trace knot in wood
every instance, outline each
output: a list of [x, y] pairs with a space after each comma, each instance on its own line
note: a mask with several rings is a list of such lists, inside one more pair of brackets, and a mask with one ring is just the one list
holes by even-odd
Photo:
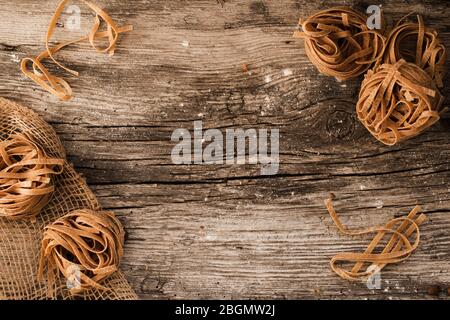
[[339, 139], [342, 139], [349, 136], [353, 133], [355, 125], [355, 119], [350, 113], [341, 110], [337, 110], [333, 112], [328, 116], [327, 125], [327, 132], [332, 136]]

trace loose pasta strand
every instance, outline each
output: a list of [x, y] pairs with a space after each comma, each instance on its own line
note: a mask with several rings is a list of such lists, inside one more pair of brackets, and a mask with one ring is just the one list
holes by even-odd
[[[49, 24], [45, 39], [45, 44], [46, 50], [40, 53], [37, 57], [33, 58], [29, 57], [22, 59], [20, 67], [23, 74], [47, 91], [56, 96], [61, 100], [66, 101], [73, 98], [72, 90], [69, 84], [63, 78], [51, 74], [48, 70], [41, 62], [49, 57], [56, 65], [75, 76], [78, 76], [78, 72], [72, 69], [66, 67], [57, 61], [54, 56], [57, 52], [70, 45], [88, 40], [91, 46], [98, 52], [113, 55], [115, 49], [119, 34], [133, 30], [131, 25], [119, 27], [116, 24], [106, 12], [90, 1], [82, 0], [96, 15], [94, 23], [89, 33], [85, 36], [50, 47], [49, 43], [53, 35], [57, 22], [69, 0], [64, 0], [59, 3], [53, 16]], [[105, 48], [99, 48], [94, 41], [101, 38], [107, 38], [110, 44]], [[107, 24], [107, 31], [99, 31], [101, 22], [100, 18]], [[31, 69], [28, 67], [31, 62]]]
[[[336, 254], [330, 261], [331, 268], [337, 275], [346, 280], [355, 281], [368, 278], [379, 272], [385, 267], [390, 264], [398, 263], [407, 259], [418, 247], [420, 240], [420, 233], [419, 226], [427, 220], [424, 214], [417, 215], [420, 211], [420, 207], [416, 206], [406, 217], [396, 218], [389, 221], [385, 226], [365, 228], [360, 230], [350, 230], [345, 227], [340, 220], [333, 206], [331, 197], [325, 200], [325, 205], [335, 225], [342, 234], [353, 236], [365, 235], [374, 233], [375, 235], [373, 239], [363, 253], [344, 252]], [[390, 238], [380, 253], [374, 253], [374, 251], [386, 235], [390, 235]], [[341, 266], [342, 263], [355, 263], [351, 269], [347, 269]], [[371, 264], [364, 272], [360, 269], [366, 264]], [[411, 235], [415, 235], [414, 241], [410, 241]]]

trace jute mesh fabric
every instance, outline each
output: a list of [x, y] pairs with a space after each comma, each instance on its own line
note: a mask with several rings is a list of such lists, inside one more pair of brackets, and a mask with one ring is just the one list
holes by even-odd
[[[74, 210], [85, 208], [95, 210], [101, 210], [100, 206], [95, 196], [81, 177], [66, 160], [63, 173], [54, 177], [55, 191], [49, 203], [37, 217], [36, 221], [28, 220], [16, 220], [0, 217], [0, 299], [47, 299], [49, 290], [47, 281], [37, 281], [38, 263], [44, 227], [58, 218]], [[12, 134], [25, 132], [51, 157], [66, 159], [65, 151], [53, 128], [34, 112], [30, 109], [0, 97], [0, 139], [4, 140]], [[102, 284], [108, 290], [88, 290], [76, 296], [71, 295], [65, 279], [59, 279], [54, 285], [52, 299], [112, 299], [116, 300], [137, 299], [136, 294], [120, 271], [105, 279]]]

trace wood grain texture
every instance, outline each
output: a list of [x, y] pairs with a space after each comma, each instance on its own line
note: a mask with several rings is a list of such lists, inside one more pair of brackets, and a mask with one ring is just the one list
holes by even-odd
[[[0, 95], [32, 107], [56, 128], [75, 167], [83, 173], [104, 207], [118, 213], [127, 230], [123, 270], [140, 297], [149, 299], [210, 298], [394, 298], [448, 298], [447, 290], [450, 286], [450, 121], [448, 115], [429, 131], [417, 138], [395, 147], [386, 147], [375, 141], [356, 119], [354, 109], [361, 79], [342, 83], [318, 74], [305, 55], [302, 41], [291, 38], [299, 17], [341, 3], [334, 1], [275, 0], [207, 1], [162, 0], [100, 1], [116, 21], [133, 24], [134, 31], [121, 37], [116, 55], [110, 58], [96, 55], [84, 45], [69, 48], [59, 55], [61, 61], [79, 71], [80, 78], [68, 77], [76, 98], [63, 104], [20, 75], [19, 59], [42, 51], [45, 29], [58, 1], [0, 1]], [[329, 259], [337, 252], [362, 250], [369, 239], [339, 237], [322, 203], [330, 191], [337, 196], [336, 206], [346, 224], [355, 227], [383, 224], [392, 217], [407, 213], [415, 204], [422, 204], [431, 221], [423, 226], [423, 240], [418, 251], [405, 263], [387, 267], [382, 273], [382, 290], [369, 290], [364, 283], [347, 283], [329, 271]], [[194, 120], [203, 120], [205, 128], [280, 128], [280, 170], [274, 177], [261, 176], [259, 165], [173, 165], [170, 156], [172, 130], [182, 127], [191, 129]], [[450, 49], [450, 7], [448, 1], [380, 1], [389, 23], [414, 10], [425, 14], [426, 22], [439, 29], [444, 42]], [[82, 27], [87, 30], [92, 14], [82, 6]], [[74, 37], [61, 24], [57, 39]], [[365, 1], [344, 1], [362, 9], [373, 3]], [[450, 96], [448, 77], [443, 95]]]

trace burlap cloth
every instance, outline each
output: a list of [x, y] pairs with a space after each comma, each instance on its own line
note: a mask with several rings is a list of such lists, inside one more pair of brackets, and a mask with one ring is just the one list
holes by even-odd
[[[37, 281], [37, 273], [41, 242], [44, 227], [58, 218], [73, 210], [85, 208], [96, 210], [101, 210], [100, 206], [95, 196], [81, 177], [66, 160], [63, 174], [54, 177], [55, 191], [51, 200], [34, 222], [27, 220], [11, 220], [7, 218], [0, 217], [0, 299], [47, 299], [48, 289], [48, 283]], [[27, 132], [44, 151], [51, 157], [66, 159], [64, 148], [52, 127], [30, 109], [0, 97], [0, 139], [3, 140], [13, 133]], [[112, 299], [116, 300], [137, 299], [136, 295], [120, 270], [100, 283], [108, 289], [104, 291], [92, 289], [76, 296], [70, 295], [65, 279], [61, 279], [54, 285], [55, 295], [51, 298], [60, 299]]]

